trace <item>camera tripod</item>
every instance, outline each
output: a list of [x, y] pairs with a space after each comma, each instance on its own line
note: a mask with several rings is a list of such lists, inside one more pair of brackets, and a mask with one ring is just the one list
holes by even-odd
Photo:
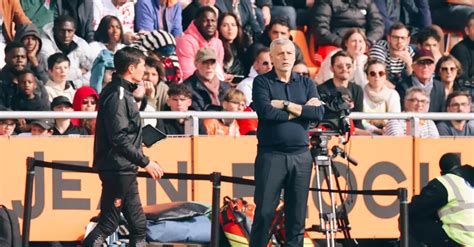
[[[332, 159], [339, 155], [354, 165], [357, 165], [357, 161], [353, 159], [342, 149], [337, 145], [332, 147], [332, 156], [329, 156], [328, 147], [328, 143], [331, 138], [332, 134], [328, 133], [320, 132], [315, 135], [311, 136], [311, 153], [316, 172], [317, 185], [322, 187], [322, 183], [320, 173], [322, 173], [324, 179], [327, 183], [330, 201], [329, 210], [325, 211], [323, 207], [322, 190], [318, 190], [318, 205], [319, 209], [320, 225], [314, 225], [307, 230], [321, 232], [325, 235], [327, 247], [335, 247], [335, 236], [336, 232], [341, 231], [343, 234], [346, 241], [352, 240], [350, 232], [351, 227], [348, 219], [347, 211], [341, 191], [340, 183], [338, 179], [340, 175], [333, 163]], [[337, 207], [333, 187], [333, 179], [335, 183], [341, 205]], [[353, 245], [357, 245], [357, 243], [354, 239]]]

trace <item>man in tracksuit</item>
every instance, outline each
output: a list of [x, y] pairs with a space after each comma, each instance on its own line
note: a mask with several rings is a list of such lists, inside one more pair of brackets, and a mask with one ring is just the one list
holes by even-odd
[[105, 239], [117, 229], [121, 213], [122, 211], [129, 225], [130, 235], [130, 246], [145, 246], [146, 220], [140, 201], [136, 177], [138, 166], [144, 168], [154, 180], [163, 176], [163, 169], [156, 163], [145, 156], [141, 148], [142, 138], [142, 128], [138, 109], [132, 93], [137, 88], [137, 83], [141, 81], [145, 70], [145, 55], [135, 48], [127, 47], [116, 52], [114, 59], [116, 72], [113, 76], [112, 81], [101, 92], [97, 115], [93, 165], [98, 172], [102, 183], [101, 210], [98, 224], [84, 241], [83, 246], [101, 246]]

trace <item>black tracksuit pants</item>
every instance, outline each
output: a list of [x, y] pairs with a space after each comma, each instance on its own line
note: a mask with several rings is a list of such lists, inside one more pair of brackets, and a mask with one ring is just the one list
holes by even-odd
[[269, 233], [273, 217], [275, 216], [275, 210], [278, 205], [282, 188], [284, 189], [286, 241], [285, 246], [303, 246], [304, 236], [304, 230], [308, 195], [312, 169], [312, 157], [309, 151], [298, 154], [285, 154], [269, 152], [258, 152], [255, 164], [255, 180], [256, 184], [254, 198], [256, 206], [250, 240], [250, 247], [265, 247], [270, 237]]
[[119, 224], [120, 214], [122, 211], [127, 221], [130, 233], [130, 246], [137, 246], [137, 243], [144, 243], [146, 234], [146, 218], [140, 201], [137, 182], [136, 175], [120, 175], [113, 173], [100, 173], [99, 176], [102, 182], [102, 189], [99, 220], [98, 224], [83, 242], [83, 246], [98, 246], [106, 238], [116, 231]]

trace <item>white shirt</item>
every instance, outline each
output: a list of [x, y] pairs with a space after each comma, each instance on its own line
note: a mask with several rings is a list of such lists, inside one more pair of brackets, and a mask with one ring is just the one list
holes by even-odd
[[253, 66], [252, 66], [250, 71], [248, 77], [243, 80], [237, 85], [236, 89], [237, 89], [243, 92], [246, 98], [246, 105], [249, 106], [252, 102], [252, 95], [253, 83], [254, 79], [258, 74], [254, 68]]
[[112, 2], [112, 0], [94, 0], [94, 17], [93, 24], [94, 30], [96, 30], [102, 18], [107, 15], [112, 15], [117, 17], [120, 21], [123, 27], [123, 32], [125, 33], [130, 32], [134, 32], [135, 6], [133, 2], [128, 2], [123, 5], [119, 7], [115, 7]]

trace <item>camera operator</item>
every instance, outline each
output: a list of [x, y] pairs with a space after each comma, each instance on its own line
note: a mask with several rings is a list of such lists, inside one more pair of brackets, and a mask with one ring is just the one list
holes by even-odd
[[255, 165], [255, 180], [256, 184], [254, 198], [256, 209], [250, 239], [250, 247], [266, 247], [270, 238], [269, 232], [282, 189], [284, 189], [286, 246], [303, 246], [305, 219], [306, 215], [308, 194], [312, 169], [312, 158], [309, 148], [309, 121], [320, 121], [324, 114], [316, 87], [312, 80], [292, 72], [295, 59], [295, 47], [292, 41], [285, 39], [275, 39], [270, 46], [270, 55], [274, 68], [270, 72], [257, 76], [254, 81], [252, 94], [253, 102], [259, 121], [257, 130], [258, 150]]

